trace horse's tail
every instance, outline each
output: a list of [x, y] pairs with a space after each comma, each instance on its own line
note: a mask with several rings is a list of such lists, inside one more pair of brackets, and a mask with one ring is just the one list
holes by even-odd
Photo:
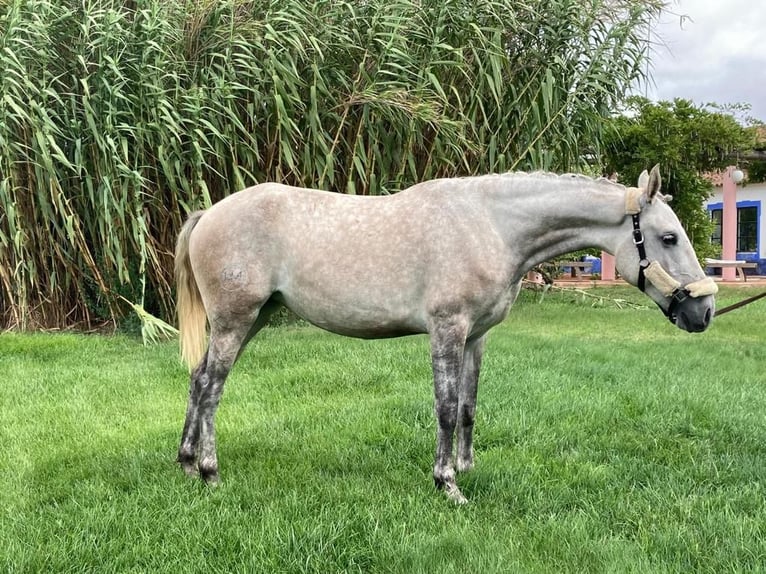
[[176, 245], [175, 260], [175, 276], [177, 291], [177, 311], [180, 335], [180, 350], [182, 360], [190, 370], [196, 366], [204, 355], [206, 338], [206, 312], [192, 268], [189, 256], [189, 239], [193, 230], [204, 212], [198, 211], [191, 214], [179, 233]]

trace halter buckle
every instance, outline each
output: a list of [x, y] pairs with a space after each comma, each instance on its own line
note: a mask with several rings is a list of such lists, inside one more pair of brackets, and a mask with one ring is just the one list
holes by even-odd
[[634, 245], [642, 245], [644, 242], [644, 237], [642, 231], [639, 229], [634, 229], [633, 232], [633, 241]]
[[676, 307], [692, 295], [690, 293], [686, 288], [680, 287], [675, 289], [670, 296], [670, 302], [667, 310], [665, 313], [671, 323], [675, 324], [677, 316]]
[[670, 295], [671, 299], [676, 305], [681, 303], [691, 296], [688, 290], [684, 288], [678, 288]]

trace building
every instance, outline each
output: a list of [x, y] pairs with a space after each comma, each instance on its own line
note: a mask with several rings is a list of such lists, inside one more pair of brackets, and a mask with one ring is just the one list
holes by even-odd
[[[766, 275], [766, 218], [763, 209], [766, 205], [766, 183], [752, 183], [738, 186], [736, 194], [737, 212], [737, 236], [736, 259], [754, 262], [758, 263], [758, 269], [753, 271], [760, 275]], [[722, 186], [715, 186], [713, 194], [707, 201], [705, 205], [715, 225], [711, 240], [715, 243], [721, 244], [722, 233], [723, 191]]]

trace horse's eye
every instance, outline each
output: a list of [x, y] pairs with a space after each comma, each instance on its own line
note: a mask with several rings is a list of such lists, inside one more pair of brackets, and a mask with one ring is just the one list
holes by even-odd
[[663, 244], [669, 246], [676, 245], [678, 240], [677, 236], [673, 233], [667, 233], [662, 235], [662, 240]]

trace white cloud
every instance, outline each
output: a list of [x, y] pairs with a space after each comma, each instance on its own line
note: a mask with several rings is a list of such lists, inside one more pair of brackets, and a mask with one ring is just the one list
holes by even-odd
[[746, 103], [752, 106], [751, 115], [766, 121], [766, 3], [761, 0], [686, 0], [673, 5], [673, 14], [667, 13], [653, 30], [652, 40], [662, 42], [655, 45], [651, 73], [653, 82], [647, 92], [650, 98], [671, 100], [676, 97], [691, 99], [698, 104], [713, 102], [721, 104], [734, 103]]

